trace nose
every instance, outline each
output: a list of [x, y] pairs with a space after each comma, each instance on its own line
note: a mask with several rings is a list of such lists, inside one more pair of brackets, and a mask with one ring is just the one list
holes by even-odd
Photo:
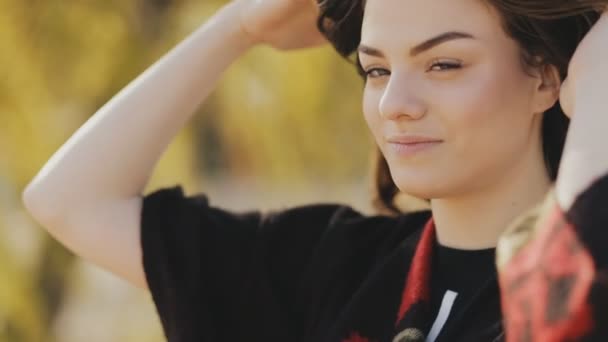
[[414, 120], [422, 118], [426, 112], [426, 106], [420, 95], [420, 83], [402, 74], [393, 73], [390, 78], [386, 86], [379, 103], [379, 112], [382, 117], [389, 120], [395, 120], [408, 118]]

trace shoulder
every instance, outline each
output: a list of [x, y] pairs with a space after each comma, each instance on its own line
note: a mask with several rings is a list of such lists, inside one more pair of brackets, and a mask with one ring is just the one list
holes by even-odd
[[238, 213], [215, 207], [204, 192], [186, 196], [181, 186], [173, 186], [154, 191], [144, 197], [144, 210], [152, 214], [165, 213], [170, 213], [169, 217], [176, 220], [181, 216], [200, 218], [201, 214], [210, 212], [219, 216], [234, 216], [233, 220], [243, 219], [249, 221], [255, 221], [256, 225], [272, 230], [279, 227], [311, 229], [325, 227], [333, 234], [366, 234], [372, 232], [383, 234], [394, 231], [401, 234], [405, 234], [424, 224], [432, 214], [427, 210], [404, 213], [398, 216], [374, 215], [365, 214], [349, 205], [337, 203], [317, 203], [261, 212], [257, 211], [251, 211]]
[[[278, 217], [272, 218], [278, 222], [282, 220], [296, 222], [295, 225], [299, 225], [299, 230], [318, 229], [317, 235], [318, 241], [312, 255], [323, 263], [330, 259], [337, 264], [358, 264], [362, 269], [366, 263], [369, 266], [390, 255], [398, 249], [404, 248], [404, 244], [408, 246], [415, 246], [420, 236], [425, 224], [431, 216], [431, 211], [427, 210], [405, 213], [397, 216], [375, 215], [367, 215], [349, 206], [339, 205], [316, 205], [305, 208], [297, 208], [283, 212]], [[312, 210], [312, 214], [308, 215], [308, 210]]]
[[431, 216], [430, 210], [424, 210], [406, 213], [396, 216], [365, 214], [349, 205], [339, 204], [312, 204], [292, 208], [285, 210], [270, 212], [262, 215], [262, 221], [268, 226], [282, 226], [297, 227], [303, 229], [313, 229], [317, 227], [323, 227], [325, 238], [331, 239], [335, 238], [366, 239], [376, 236], [392, 237], [397, 239], [405, 237], [421, 229]]

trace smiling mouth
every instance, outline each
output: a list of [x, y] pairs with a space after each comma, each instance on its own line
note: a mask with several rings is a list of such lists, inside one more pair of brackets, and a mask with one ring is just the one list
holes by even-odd
[[399, 156], [407, 157], [426, 152], [432, 149], [443, 142], [440, 141], [426, 142], [409, 143], [389, 142], [388, 145], [388, 149]]

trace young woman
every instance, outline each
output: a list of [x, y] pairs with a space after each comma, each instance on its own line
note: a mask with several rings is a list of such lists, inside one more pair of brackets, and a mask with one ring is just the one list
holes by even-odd
[[[608, 262], [607, 242], [608, 158], [604, 152], [607, 124], [605, 86], [608, 76], [608, 15], [600, 15], [608, 1], [508, 0], [324, 0], [317, 7], [308, 0], [236, 0], [225, 7], [105, 105], [53, 156], [23, 193], [26, 207], [52, 235], [75, 252], [141, 287], [149, 287], [169, 341], [520, 341], [607, 340]], [[321, 45], [326, 37], [344, 57], [357, 52], [357, 66], [365, 80], [363, 112], [380, 151], [377, 178], [379, 202], [388, 210], [398, 211], [392, 200], [399, 191], [429, 200], [432, 210], [365, 217], [345, 205], [311, 205], [266, 215], [255, 213], [234, 214], [208, 205], [205, 195], [185, 196], [178, 185], [143, 196], [141, 192], [162, 152], [232, 61], [256, 44], [267, 44], [283, 50]]]

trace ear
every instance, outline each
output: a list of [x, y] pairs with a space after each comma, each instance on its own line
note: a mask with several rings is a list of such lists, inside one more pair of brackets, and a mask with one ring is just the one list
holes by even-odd
[[557, 67], [556, 66], [547, 64], [538, 68], [538, 81], [536, 89], [536, 96], [534, 106], [535, 113], [542, 113], [554, 106], [557, 101], [559, 100], [561, 84], [562, 84]]

